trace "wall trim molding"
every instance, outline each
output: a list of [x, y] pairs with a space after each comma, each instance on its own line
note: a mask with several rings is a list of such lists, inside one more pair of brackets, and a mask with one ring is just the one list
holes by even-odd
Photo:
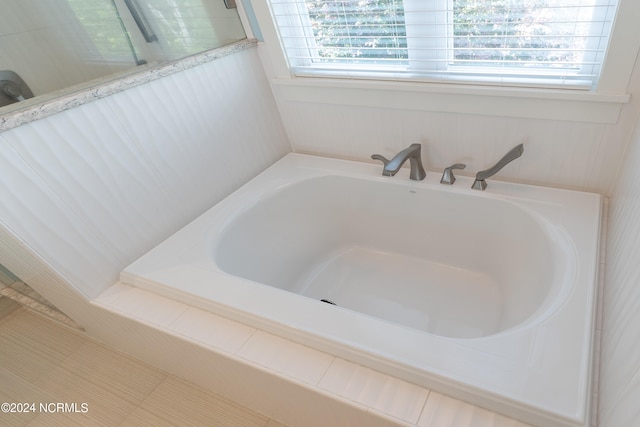
[[407, 110], [430, 111], [510, 117], [612, 124], [617, 123], [622, 107], [630, 101], [630, 94], [599, 94], [581, 91], [508, 88], [497, 87], [423, 84], [411, 82], [363, 81], [340, 79], [315, 78], [296, 77], [271, 79], [279, 98], [285, 101]]

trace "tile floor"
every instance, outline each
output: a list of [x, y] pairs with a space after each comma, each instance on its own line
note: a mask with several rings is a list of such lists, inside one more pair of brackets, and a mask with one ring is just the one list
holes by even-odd
[[[0, 426], [241, 426], [284, 427], [282, 424], [199, 387], [191, 384], [84, 337], [78, 333], [21, 307], [0, 320], [0, 402], [14, 403], [14, 410], [20, 404], [27, 404], [28, 413], [6, 413], [4, 405], [0, 414]], [[57, 410], [57, 403], [67, 404], [66, 409]]]
[[[0, 319], [4, 318], [6, 316], [19, 307], [17, 303], [10, 299], [2, 296], [0, 296]], [[4, 289], [0, 283], [0, 292]]]

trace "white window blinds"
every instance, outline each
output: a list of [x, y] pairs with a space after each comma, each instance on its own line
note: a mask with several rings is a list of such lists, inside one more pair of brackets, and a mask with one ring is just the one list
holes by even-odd
[[478, 83], [505, 85], [543, 85], [549, 87], [591, 88], [595, 86], [604, 57], [615, 13], [616, 0], [270, 0], [272, 10], [291, 69], [298, 75], [400, 79], [443, 82]]

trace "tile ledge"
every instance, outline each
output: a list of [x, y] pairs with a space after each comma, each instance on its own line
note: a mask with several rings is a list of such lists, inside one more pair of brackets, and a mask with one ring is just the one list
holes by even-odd
[[[438, 415], [445, 415], [457, 411], [462, 404], [466, 415], [475, 419], [478, 427], [496, 427], [504, 422], [513, 422], [516, 427], [533, 427], [519, 421], [507, 417], [499, 413], [483, 409], [470, 403], [444, 396], [427, 389], [408, 383], [415, 388], [415, 393], [422, 394], [421, 391], [426, 391], [424, 396], [418, 396], [424, 401], [415, 423], [402, 417], [387, 408], [380, 405], [369, 406], [363, 399], [347, 397], [321, 386], [321, 378], [316, 385], [309, 383], [266, 363], [255, 360], [243, 353], [242, 347], [233, 352], [203, 341], [183, 332], [174, 331], [167, 327], [159, 324], [139, 313], [133, 313], [130, 308], [120, 307], [120, 303], [133, 289], [152, 295], [156, 295], [152, 292], [117, 282], [92, 300], [91, 304], [116, 314], [144, 324], [196, 345], [266, 372], [294, 383], [298, 386], [312, 391], [318, 394], [366, 412], [380, 420], [381, 425], [433, 427], [437, 425], [429, 422], [429, 417], [424, 414], [426, 407], [435, 403], [429, 401], [433, 397], [440, 396], [444, 398], [437, 408]], [[406, 382], [375, 371], [375, 375], [387, 377], [393, 381]], [[436, 424], [440, 427], [454, 427], [453, 424]], [[330, 355], [333, 359], [332, 364], [341, 359]], [[189, 308], [200, 309], [181, 303], [175, 302]], [[476, 411], [487, 416], [478, 418]], [[351, 362], [344, 360], [346, 365], [356, 365]], [[285, 338], [274, 336], [279, 341]], [[362, 367], [366, 372], [370, 369]], [[438, 418], [438, 423], [443, 419]]]
[[237, 42], [174, 61], [154, 65], [121, 74], [100, 78], [87, 83], [83, 83], [63, 90], [40, 96], [24, 102], [24, 107], [0, 115], [0, 132], [8, 130], [85, 104], [125, 90], [146, 83], [189, 69], [256, 46], [258, 41], [254, 39], [244, 39]]

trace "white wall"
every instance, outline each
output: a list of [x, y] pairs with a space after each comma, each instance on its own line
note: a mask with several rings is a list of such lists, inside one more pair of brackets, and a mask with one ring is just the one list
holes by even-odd
[[[13, 129], [0, 134], [0, 221], [4, 232], [16, 236], [46, 261], [76, 289], [90, 299], [115, 282], [121, 269], [288, 152], [290, 148], [255, 48], [253, 48]], [[36, 290], [63, 310], [66, 304], [35, 283], [31, 283]], [[23, 273], [0, 261], [26, 281]]]
[[604, 301], [600, 385], [600, 427], [637, 426], [640, 420], [640, 330], [640, 240], [640, 126], [636, 126], [635, 132], [632, 139], [610, 201], [607, 247], [606, 274], [604, 293]]

